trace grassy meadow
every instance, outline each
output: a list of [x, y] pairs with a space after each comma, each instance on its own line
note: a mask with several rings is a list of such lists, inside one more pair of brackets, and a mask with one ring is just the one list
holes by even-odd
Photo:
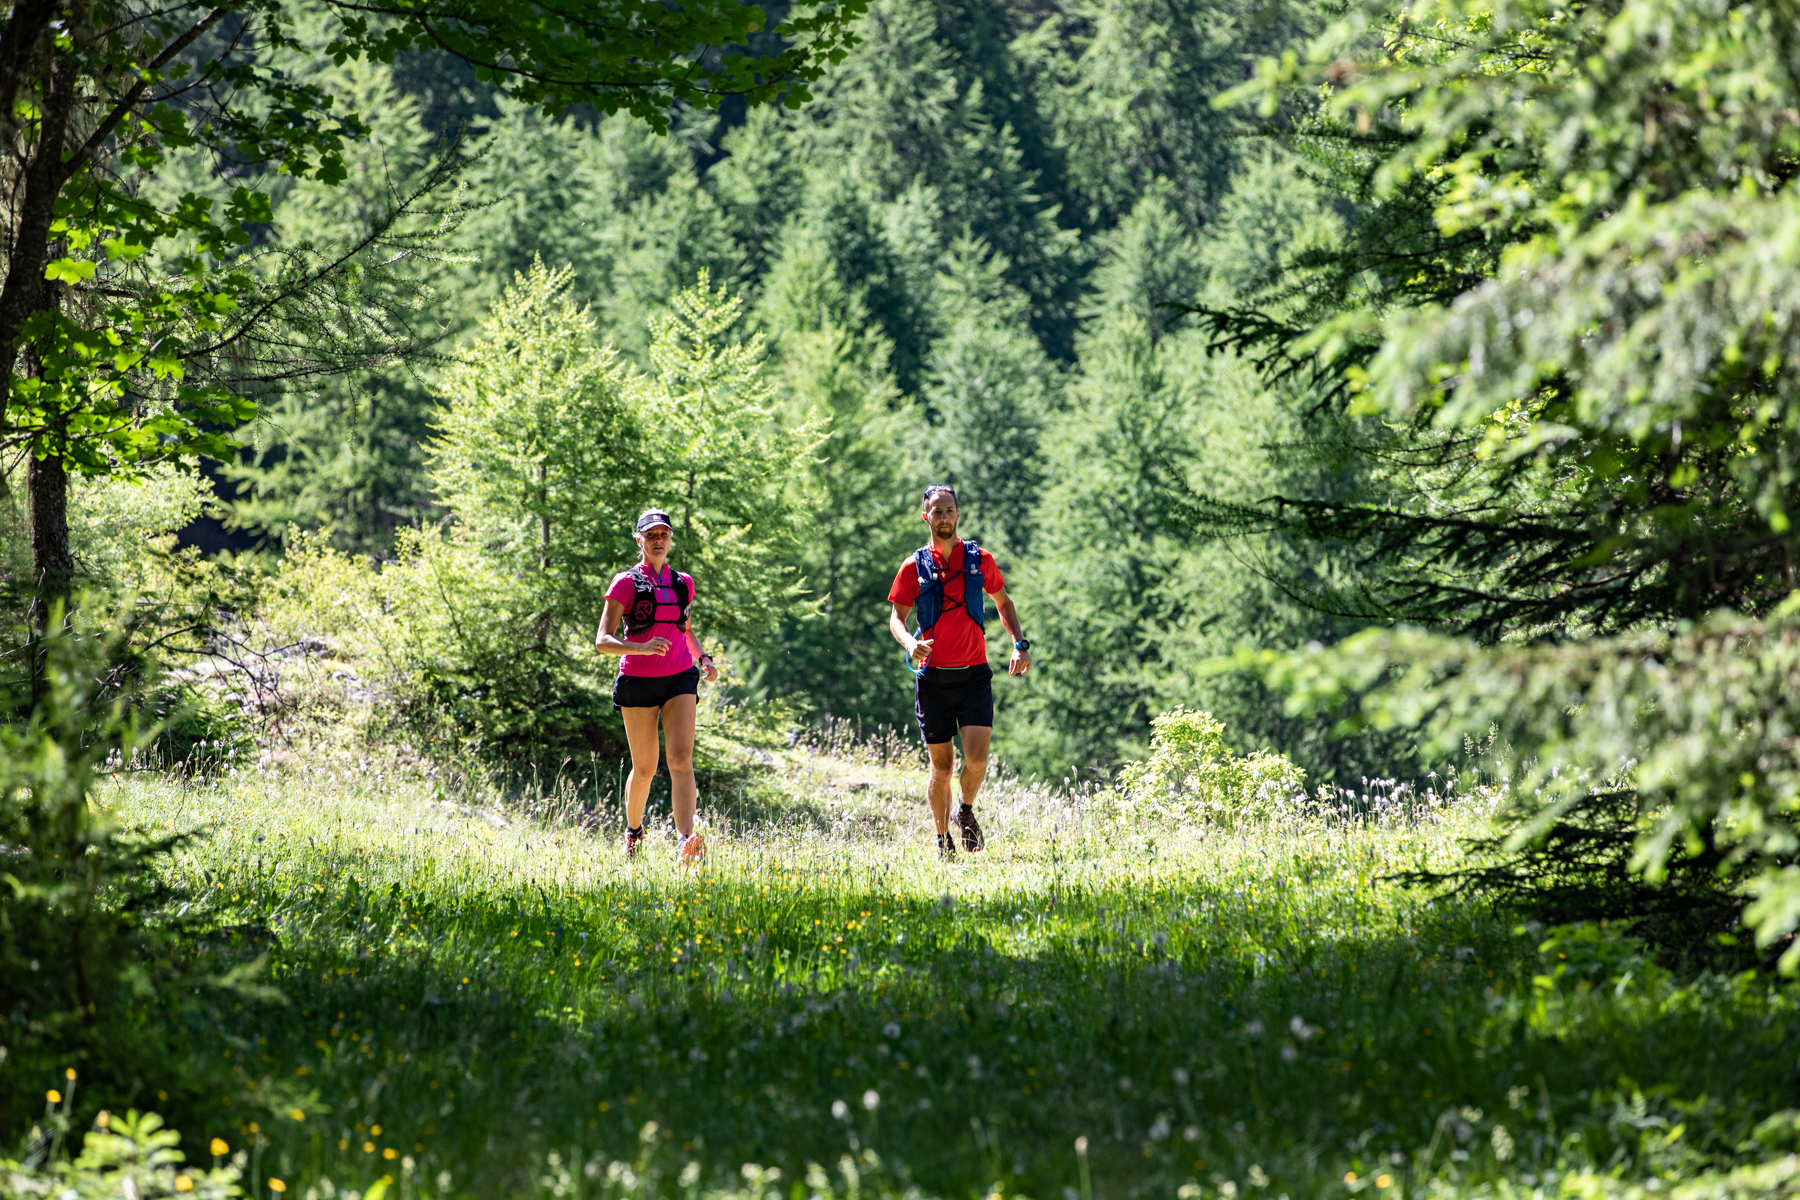
[[916, 1189], [929, 1196], [1260, 1198], [1550, 1191], [1577, 1169], [1644, 1184], [1735, 1161], [1757, 1124], [1795, 1101], [1800, 1034], [1791, 988], [1759, 976], [1675, 979], [1614, 932], [1524, 929], [1512, 915], [1395, 886], [1392, 872], [1453, 861], [1492, 800], [1435, 798], [1403, 808], [1360, 797], [1362, 815], [1286, 820], [1251, 829], [1145, 827], [1117, 817], [1102, 790], [996, 781], [981, 806], [992, 848], [945, 865], [933, 857], [917, 765], [839, 745], [762, 755], [703, 796], [712, 850], [701, 868], [681, 869], [667, 836], [627, 863], [614, 826], [585, 835], [566, 802], [503, 809], [450, 802], [429, 778], [375, 764], [116, 777], [94, 797], [128, 825], [154, 831], [206, 830], [167, 864], [176, 882], [219, 929], [212, 950], [232, 962], [266, 956], [262, 983], [194, 1038], [233, 1064], [237, 1094], [129, 1097], [169, 1115], [194, 1159], [214, 1137], [244, 1157], [251, 1195], [387, 1196], [688, 1195], [728, 1186], [783, 1197]]

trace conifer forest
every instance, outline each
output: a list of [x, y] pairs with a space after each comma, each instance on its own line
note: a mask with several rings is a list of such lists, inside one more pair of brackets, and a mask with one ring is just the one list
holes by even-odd
[[1787, 0], [933, 0], [7, 0], [0, 63], [0, 1197], [719, 1200], [1733, 1200], [1800, 1191], [1800, 194], [1800, 5]]

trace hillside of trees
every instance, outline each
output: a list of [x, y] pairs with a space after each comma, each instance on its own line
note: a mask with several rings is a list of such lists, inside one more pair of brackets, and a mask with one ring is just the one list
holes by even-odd
[[[1185, 489], [1254, 501], [1290, 466], [1281, 446], [1299, 436], [1294, 395], [1268, 383], [1176, 305], [1230, 304], [1266, 285], [1295, 254], [1339, 237], [1341, 204], [1247, 112], [1215, 108], [1213, 98], [1317, 23], [1307, 5], [1213, 0], [1033, 8], [973, 2], [874, 5], [859, 27], [862, 41], [800, 107], [681, 111], [666, 137], [628, 114], [548, 116], [430, 58], [402, 55], [391, 65], [295, 51], [292, 69], [365, 119], [370, 133], [346, 148], [348, 182], [338, 187], [271, 177], [268, 243], [326, 249], [351, 244], [457, 140], [463, 160], [454, 189], [437, 194], [448, 223], [410, 269], [411, 321], [431, 347], [403, 363], [271, 389], [235, 460], [206, 467], [215, 495], [176, 480], [146, 522], [217, 505], [188, 538], [276, 556], [301, 532], [368, 559], [392, 559], [401, 531], [434, 527], [452, 510], [430, 467], [450, 370], [505, 287], [535, 264], [569, 271], [569, 297], [591, 311], [593, 339], [648, 367], [652, 318], [704, 272], [745, 306], [731, 337], [764, 339], [772, 428], [819, 422], [820, 439], [784, 502], [806, 512], [787, 557], [800, 591], [772, 591], [767, 632], [731, 645], [743, 696], [784, 700], [805, 716], [907, 727], [910, 684], [885, 628], [885, 593], [897, 567], [922, 538], [917, 502], [924, 483], [952, 482], [965, 498], [964, 531], [997, 553], [1038, 650], [1031, 683], [1002, 690], [999, 754], [1032, 774], [1110, 767], [1147, 743], [1149, 716], [1179, 702], [1211, 708], [1248, 742], [1279, 747], [1324, 776], [1375, 771], [1362, 743], [1331, 743], [1283, 715], [1259, 683], [1202, 669], [1243, 644], [1296, 646], [1358, 627], [1294, 602], [1267, 537], [1204, 538], [1171, 504]], [[177, 155], [155, 187], [225, 197], [230, 182]], [[596, 555], [625, 563], [632, 550], [623, 525]]]

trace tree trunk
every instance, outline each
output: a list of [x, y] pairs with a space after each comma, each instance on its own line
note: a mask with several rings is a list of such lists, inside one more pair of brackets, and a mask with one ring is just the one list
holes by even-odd
[[[67, 513], [68, 471], [63, 452], [67, 427], [67, 417], [60, 417], [40, 440], [40, 447], [51, 451], [41, 459], [29, 452], [25, 455], [26, 517], [33, 562], [33, 591], [29, 625], [34, 637], [48, 633], [48, 614], [54, 602], [69, 600], [74, 574]], [[37, 345], [28, 345], [18, 357], [19, 372], [26, 377], [38, 377], [43, 373]], [[59, 310], [63, 301], [63, 285], [46, 282], [40, 292], [42, 306], [53, 311]]]
[[27, 510], [33, 561], [33, 573], [38, 596], [34, 606], [43, 609], [54, 600], [67, 598], [74, 576], [67, 515], [68, 474], [61, 456], [50, 455], [42, 459], [27, 457]]
[[[541, 534], [540, 549], [540, 574], [547, 574], [551, 533], [551, 522], [547, 504], [547, 462], [539, 462], [539, 487], [537, 495], [540, 511]], [[537, 649], [540, 654], [547, 654], [547, 640], [552, 622], [552, 614], [548, 611], [540, 614], [537, 625]]]
[[56, 199], [65, 180], [63, 154], [66, 133], [74, 104], [78, 70], [72, 56], [57, 56], [46, 71], [43, 85], [44, 97], [35, 146], [22, 171], [22, 199], [13, 217], [13, 239], [4, 285], [0, 287], [0, 429], [6, 429], [12, 377], [19, 358], [23, 328], [27, 320], [45, 304], [45, 270], [50, 258], [52, 225]]

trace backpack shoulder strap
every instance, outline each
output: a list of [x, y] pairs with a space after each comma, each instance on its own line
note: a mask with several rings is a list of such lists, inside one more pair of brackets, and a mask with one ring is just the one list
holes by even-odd
[[985, 581], [981, 566], [980, 548], [974, 540], [963, 540], [964, 557], [963, 564], [965, 609], [979, 627], [985, 627]]
[[[636, 564], [627, 573], [632, 582], [634, 591], [633, 599], [626, 607], [622, 617], [623, 630], [627, 638], [634, 635], [653, 621], [655, 609], [654, 586], [641, 564]], [[651, 618], [648, 622], [643, 618], [646, 614]]]
[[915, 551], [913, 558], [919, 589], [916, 604], [916, 618], [920, 632], [928, 630], [935, 625], [940, 614], [943, 591], [943, 581], [935, 565], [930, 546], [926, 545]]
[[684, 632], [686, 631], [691, 595], [688, 585], [682, 574], [671, 567], [672, 586], [676, 596], [678, 609], [677, 628]]

